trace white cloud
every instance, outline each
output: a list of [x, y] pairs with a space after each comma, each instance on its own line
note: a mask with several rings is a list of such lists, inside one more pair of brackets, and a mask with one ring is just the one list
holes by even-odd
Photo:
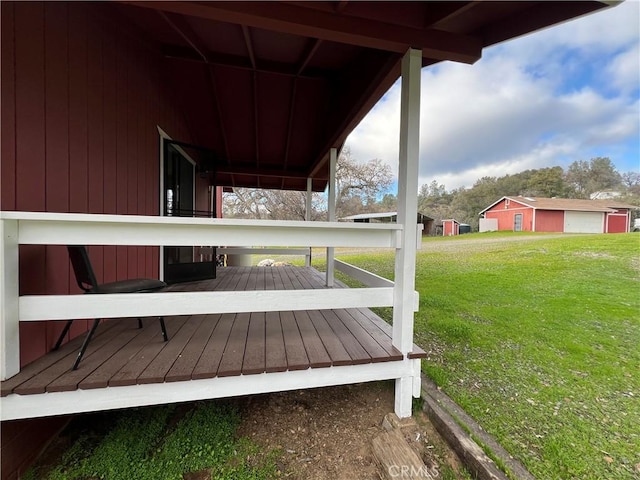
[[[436, 179], [449, 189], [470, 185], [481, 176], [499, 176], [552, 165], [567, 165], [575, 159], [589, 159], [594, 149], [622, 152], [619, 142], [639, 142], [640, 122], [638, 95], [640, 84], [638, 63], [640, 38], [638, 18], [640, 3], [629, 2], [616, 8], [489, 49], [482, 60], [473, 66], [445, 63], [422, 71], [420, 185]], [[396, 84], [347, 140], [356, 159], [381, 158], [397, 170], [400, 84]]]

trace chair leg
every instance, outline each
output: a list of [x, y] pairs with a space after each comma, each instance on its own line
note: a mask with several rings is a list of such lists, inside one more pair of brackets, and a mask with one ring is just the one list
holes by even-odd
[[58, 350], [64, 338], [67, 334], [73, 321], [74, 320], [68, 320], [55, 345], [52, 350], [53, 351]]
[[139, 316], [138, 319], [138, 328], [141, 329], [143, 328], [143, 325], [142, 320]]
[[86, 349], [90, 341], [98, 326], [100, 319], [95, 319], [94, 322], [83, 343], [76, 359], [72, 368], [72, 370], [76, 370], [79, 364], [82, 359]]
[[163, 338], [165, 342], [168, 341], [168, 337], [165, 325], [164, 318], [165, 317], [159, 317]]

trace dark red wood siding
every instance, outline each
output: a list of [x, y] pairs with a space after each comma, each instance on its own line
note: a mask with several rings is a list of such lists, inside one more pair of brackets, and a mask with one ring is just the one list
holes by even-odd
[[[9, 210], [157, 215], [159, 211], [159, 145], [157, 125], [175, 138], [191, 141], [183, 117], [172, 101], [171, 91], [163, 82], [161, 58], [155, 49], [138, 38], [137, 33], [104, 4], [35, 3], [2, 3], [2, 210]], [[21, 294], [64, 293], [76, 290], [64, 248], [57, 247], [21, 246]], [[139, 247], [90, 247], [90, 254], [99, 280], [108, 281], [134, 276], [158, 276], [158, 249]], [[53, 344], [60, 326], [50, 323], [21, 325], [21, 362], [27, 363], [40, 356]], [[80, 321], [73, 327], [76, 334], [86, 329]]]
[[[1, 180], [0, 209], [5, 210], [157, 215], [159, 211], [159, 144], [158, 125], [173, 138], [191, 142], [190, 134], [163, 74], [162, 58], [157, 47], [150, 44], [107, 4], [47, 2], [1, 2], [1, 86], [2, 118], [0, 176]], [[71, 273], [65, 247], [59, 246], [22, 246], [20, 250], [20, 294], [61, 294], [78, 291]], [[131, 276], [157, 277], [159, 268], [158, 248], [134, 247], [89, 247], [90, 254], [99, 281], [110, 281]], [[2, 477], [7, 478], [22, 470], [41, 446], [41, 440], [60, 426], [60, 421], [2, 423]], [[33, 361], [51, 348], [61, 328], [58, 322], [30, 322], [20, 326], [22, 365]], [[85, 322], [74, 322], [72, 336], [86, 331]], [[206, 184], [200, 193], [206, 198]], [[32, 431], [44, 432], [39, 438]], [[25, 448], [25, 437], [32, 448]]]
[[536, 226], [535, 231], [540, 232], [564, 232], [564, 210], [536, 210]]

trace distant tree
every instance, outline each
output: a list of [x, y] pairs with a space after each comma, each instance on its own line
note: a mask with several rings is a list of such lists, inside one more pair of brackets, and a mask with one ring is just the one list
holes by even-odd
[[341, 152], [336, 169], [336, 214], [338, 218], [354, 214], [375, 211], [376, 198], [390, 187], [393, 181], [393, 177], [390, 166], [379, 159], [375, 159], [362, 163], [354, 159], [349, 148], [345, 147]]
[[626, 172], [621, 175], [622, 180], [622, 184], [626, 191], [631, 194], [640, 195], [640, 172]]
[[616, 169], [611, 160], [607, 157], [597, 157], [587, 161], [583, 160], [575, 161], [569, 166], [565, 175], [565, 181], [576, 197], [581, 198], [588, 198], [593, 193], [599, 191], [605, 191], [619, 189], [622, 185], [622, 177]]
[[525, 194], [528, 196], [535, 196], [551, 198], [554, 197], [565, 197], [567, 192], [564, 180], [564, 172], [562, 167], [556, 166], [555, 167], [545, 168], [534, 170], [529, 180]]
[[439, 184], [435, 179], [431, 183], [422, 185], [418, 197], [418, 210], [435, 219], [437, 223], [444, 219], [453, 217], [452, 207], [451, 205], [453, 198], [453, 194], [446, 191], [445, 185]]
[[397, 197], [390, 193], [386, 193], [382, 198], [379, 204], [379, 210], [382, 212], [389, 212], [397, 210]]

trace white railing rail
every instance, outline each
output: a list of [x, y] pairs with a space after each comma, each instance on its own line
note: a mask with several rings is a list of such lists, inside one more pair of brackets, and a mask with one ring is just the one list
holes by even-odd
[[18, 265], [19, 245], [112, 245], [135, 246], [240, 245], [250, 243], [272, 247], [286, 245], [297, 245], [303, 247], [368, 247], [397, 248], [402, 238], [402, 224], [357, 224], [332, 222], [266, 221], [146, 216], [47, 213], [36, 212], [0, 212], [0, 336], [2, 380], [19, 372], [19, 322], [81, 318], [111, 318], [137, 316], [182, 315], [217, 313], [372, 307], [393, 305], [394, 285], [355, 289], [332, 289], [284, 291], [269, 290], [245, 292], [177, 292], [136, 294], [88, 295], [18, 295]]
[[[381, 289], [390, 287], [391, 288], [395, 288], [395, 283], [392, 281], [368, 271], [340, 260], [334, 259], [335, 270], [339, 271], [357, 281], [368, 287]], [[419, 292], [414, 291], [414, 312], [419, 311]]]

